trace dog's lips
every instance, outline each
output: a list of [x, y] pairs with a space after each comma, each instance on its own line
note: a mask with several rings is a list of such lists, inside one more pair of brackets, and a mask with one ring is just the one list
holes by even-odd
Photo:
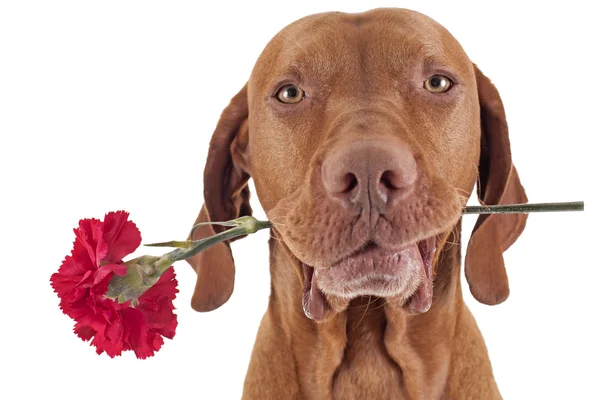
[[328, 268], [313, 268], [303, 263], [304, 285], [302, 302], [305, 315], [312, 320], [321, 320], [329, 307], [326, 300], [326, 295], [346, 299], [350, 299], [360, 296], [373, 296], [396, 299], [412, 314], [424, 313], [430, 308], [433, 294], [432, 273], [432, 264], [435, 252], [436, 238], [429, 238], [401, 248], [392, 250], [373, 245], [369, 245]]
[[305, 264], [302, 265], [304, 279], [304, 284], [302, 302], [304, 312], [307, 317], [313, 320], [319, 321], [324, 317], [327, 305], [324, 295], [318, 287], [316, 280], [316, 276], [314, 273], [315, 269]]

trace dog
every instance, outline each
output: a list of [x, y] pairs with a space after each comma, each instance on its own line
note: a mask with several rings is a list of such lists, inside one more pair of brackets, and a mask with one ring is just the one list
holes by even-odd
[[[455, 38], [437, 22], [417, 12], [401, 9], [378, 9], [359, 14], [325, 13], [305, 17], [284, 28], [265, 46], [247, 83], [224, 110], [211, 139], [204, 175], [204, 204], [195, 223], [228, 220], [252, 213], [248, 181], [252, 177], [260, 203], [272, 224], [270, 247], [271, 296], [258, 332], [244, 386], [243, 399], [500, 399], [485, 345], [475, 321], [463, 299], [460, 281], [461, 257], [461, 212], [474, 188], [484, 205], [528, 202], [511, 157], [508, 129], [500, 95], [489, 79], [473, 64]], [[501, 304], [510, 293], [502, 254], [515, 242], [525, 227], [526, 214], [479, 216], [467, 246], [464, 271], [472, 294], [481, 304]], [[235, 267], [229, 243], [221, 243], [189, 260], [198, 275], [191, 306], [198, 311], [211, 311], [223, 305], [233, 292]], [[222, 228], [205, 226], [194, 233], [197, 239], [219, 232]]]

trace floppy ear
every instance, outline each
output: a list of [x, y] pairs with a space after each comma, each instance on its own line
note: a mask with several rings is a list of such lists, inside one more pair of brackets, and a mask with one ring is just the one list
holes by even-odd
[[[479, 176], [477, 188], [479, 201], [485, 205], [527, 203], [527, 198], [516, 170], [512, 162], [505, 112], [498, 91], [487, 77], [474, 64], [480, 107], [481, 129], [481, 152], [479, 166]], [[515, 242], [525, 227], [527, 214], [491, 214], [478, 217], [467, 248], [465, 263], [465, 274], [472, 294], [479, 302], [490, 305], [502, 303], [510, 295], [507, 275], [502, 254]]]
[[[204, 204], [194, 224], [210, 221], [225, 221], [252, 214], [252, 210], [249, 203], [250, 194], [248, 186], [249, 175], [246, 154], [248, 135], [247, 119], [248, 115], [247, 89], [245, 85], [223, 112], [211, 139], [204, 175]], [[215, 245], [188, 260], [197, 273], [197, 280], [191, 304], [195, 311], [212, 311], [225, 303], [233, 293], [235, 268], [229, 241]], [[214, 225], [202, 227], [194, 232], [193, 239], [199, 239], [221, 232], [224, 228]]]

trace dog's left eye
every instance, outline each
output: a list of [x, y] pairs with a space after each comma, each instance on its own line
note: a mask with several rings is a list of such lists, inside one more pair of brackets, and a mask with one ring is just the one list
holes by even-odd
[[298, 87], [292, 84], [288, 84], [280, 88], [277, 93], [276, 96], [279, 101], [283, 103], [290, 104], [294, 104], [298, 103], [304, 99], [305, 95], [304, 91]]
[[424, 88], [428, 91], [432, 93], [440, 93], [447, 92], [451, 87], [453, 83], [449, 77], [442, 75], [437, 74], [432, 76], [424, 82]]

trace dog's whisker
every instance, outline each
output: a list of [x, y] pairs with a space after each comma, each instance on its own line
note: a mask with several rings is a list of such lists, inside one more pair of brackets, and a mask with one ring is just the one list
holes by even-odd
[[[369, 296], [369, 300], [367, 304], [371, 304], [377, 301], [378, 297]], [[353, 306], [349, 306], [348, 309], [358, 309], [366, 306], [364, 305], [366, 304], [358, 304], [360, 305]]]
[[365, 308], [365, 309], [361, 317], [357, 323], [348, 333], [348, 335], [352, 333], [355, 329], [356, 330], [364, 318], [369, 308], [369, 307], [372, 302], [372, 296], [369, 296], [369, 300], [366, 305]]
[[466, 190], [461, 188], [455, 187], [455, 190], [461, 192], [462, 192], [466, 195], [464, 196], [460, 196], [466, 198], [467, 200], [470, 196], [470, 193]]
[[388, 304], [388, 300], [387, 298], [383, 298], [383, 303], [372, 309], [372, 311], [374, 311], [382, 308], [386, 305]]

